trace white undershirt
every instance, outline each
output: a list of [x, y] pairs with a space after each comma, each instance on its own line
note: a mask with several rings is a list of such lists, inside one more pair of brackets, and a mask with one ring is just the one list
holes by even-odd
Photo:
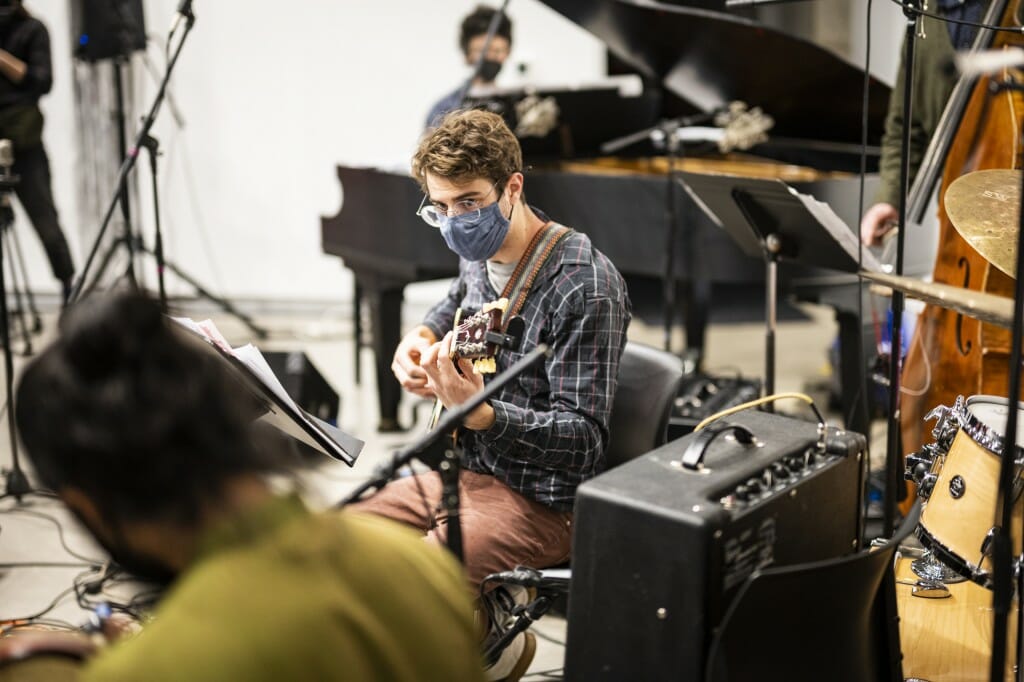
[[517, 263], [513, 262], [507, 263], [498, 263], [487, 259], [486, 264], [488, 279], [491, 285], [499, 295], [504, 290], [514, 271]]

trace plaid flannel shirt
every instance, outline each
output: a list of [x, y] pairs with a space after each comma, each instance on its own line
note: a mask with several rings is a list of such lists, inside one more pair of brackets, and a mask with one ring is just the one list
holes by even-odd
[[[472, 471], [492, 475], [525, 496], [560, 511], [572, 510], [576, 486], [603, 470], [610, 414], [617, 381], [618, 366], [630, 316], [630, 304], [624, 280], [607, 257], [594, 248], [586, 235], [576, 232], [563, 239], [543, 265], [519, 314], [526, 324], [521, 346], [516, 352], [500, 350], [495, 360], [500, 373], [542, 342], [552, 348], [552, 356], [534, 365], [491, 400], [496, 420], [490, 429], [476, 432], [467, 430], [461, 441], [465, 451], [464, 465]], [[499, 296], [488, 280], [485, 263], [461, 261], [460, 274], [450, 288], [447, 296], [430, 311], [423, 322], [439, 339], [451, 329], [457, 308], [471, 314]]]

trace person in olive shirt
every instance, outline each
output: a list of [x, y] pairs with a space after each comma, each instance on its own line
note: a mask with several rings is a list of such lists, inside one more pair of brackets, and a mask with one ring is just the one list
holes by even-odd
[[[969, 26], [945, 22], [926, 16], [921, 19], [924, 37], [918, 36], [915, 45], [915, 70], [912, 88], [909, 181], [911, 186], [957, 80], [957, 75], [952, 65], [956, 51], [969, 49], [975, 37], [975, 30]], [[892, 90], [882, 139], [880, 165], [880, 186], [873, 204], [864, 214], [861, 224], [861, 239], [868, 246], [878, 245], [886, 234], [897, 224], [900, 195], [900, 170], [903, 127], [904, 65], [901, 59], [896, 82]], [[980, 23], [989, 0], [938, 0], [938, 10], [950, 18]]]
[[54, 490], [124, 570], [168, 586], [151, 622], [139, 633], [103, 649], [82, 669], [83, 680], [482, 680], [482, 664], [464, 577], [453, 558], [390, 521], [352, 512], [310, 513], [296, 495], [275, 494], [267, 483], [267, 475], [285, 473], [293, 461], [261, 443], [251, 421], [255, 411], [219, 358], [163, 316], [155, 303], [134, 293], [80, 302], [62, 318], [59, 339], [26, 368], [17, 390], [16, 424], [40, 480]]
[[43, 244], [53, 275], [61, 283], [63, 300], [67, 300], [72, 286], [74, 267], [64, 234], [60, 226], [52, 192], [49, 160], [42, 140], [43, 116], [37, 104], [41, 96], [49, 92], [53, 84], [49, 34], [44, 24], [27, 13], [20, 0], [0, 0], [0, 139], [10, 139], [14, 149], [13, 172], [20, 177], [15, 192]]

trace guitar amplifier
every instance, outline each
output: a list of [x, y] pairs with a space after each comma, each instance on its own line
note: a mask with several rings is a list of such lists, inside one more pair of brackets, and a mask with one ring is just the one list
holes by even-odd
[[[566, 657], [566, 680], [703, 680], [705, 656], [713, 631], [740, 585], [756, 569], [844, 556], [860, 548], [862, 496], [866, 466], [866, 439], [860, 434], [827, 429], [824, 452], [819, 449], [817, 424], [748, 409], [721, 421], [746, 428], [755, 438], [750, 445], [725, 432], [707, 445], [701, 469], [691, 469], [681, 464], [708, 435], [708, 429], [670, 442], [642, 457], [604, 473], [579, 487], [576, 498]], [[773, 614], [764, 614], [767, 625]]]
[[668, 439], [673, 440], [690, 433], [704, 419], [725, 409], [760, 398], [762, 385], [760, 380], [740, 377], [724, 377], [695, 372], [684, 376], [670, 413], [668, 428]]

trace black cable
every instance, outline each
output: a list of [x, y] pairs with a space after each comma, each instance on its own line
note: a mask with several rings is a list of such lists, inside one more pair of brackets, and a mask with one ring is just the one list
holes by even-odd
[[[865, 247], [859, 233], [864, 214], [865, 185], [867, 169], [867, 157], [869, 118], [870, 88], [871, 78], [870, 72], [871, 38], [871, 26], [873, 0], [867, 0], [866, 15], [865, 51], [861, 119], [861, 140], [860, 169], [857, 230], [858, 234], [858, 271], [863, 270], [863, 255]], [[845, 415], [845, 424], [849, 424], [857, 410], [858, 404], [862, 399], [865, 417], [870, 425], [870, 416], [868, 408], [866, 386], [867, 378], [864, 373], [863, 352], [857, 357], [857, 390], [851, 403], [850, 412]], [[861, 279], [857, 285], [857, 347], [862, 349], [864, 316], [863, 302], [864, 292], [864, 283]], [[866, 435], [870, 440], [870, 432]]]
[[548, 642], [562, 647], [566, 647], [566, 642], [560, 640], [554, 637], [545, 634], [537, 630], [531, 630], [535, 636]]
[[[427, 520], [427, 528], [431, 529], [435, 527], [437, 521], [434, 507], [432, 507], [423, 488], [418, 475], [411, 467], [408, 467], [411, 472], [412, 477], [425, 511]], [[440, 498], [438, 504], [440, 506]]]
[[894, 4], [898, 5], [906, 11], [910, 11], [919, 16], [925, 16], [946, 23], [951, 23], [986, 30], [1024, 34], [1024, 26], [1015, 28], [1006, 26], [994, 25], [960, 19], [956, 19], [928, 12], [918, 8], [916, 3], [908, 2], [901, 2], [901, 0], [890, 0]]
[[[21, 623], [27, 623], [40, 618], [54, 609], [60, 602], [63, 599], [75, 590], [74, 584], [63, 590], [45, 607], [41, 610], [31, 615], [4, 619], [5, 622], [14, 625]], [[0, 632], [8, 626], [0, 627]]]
[[46, 627], [78, 632], [81, 628], [67, 621], [58, 619], [36, 618], [29, 622], [16, 623], [0, 626], [0, 634], [5, 634], [18, 629], [29, 627], [37, 627], [41, 625]]
[[105, 561], [87, 557], [71, 549], [65, 539], [63, 526], [57, 518], [44, 513], [18, 507], [8, 509], [0, 510], [0, 514], [7, 514], [16, 513], [41, 518], [53, 524], [57, 527], [59, 541], [62, 547], [70, 556], [92, 565], [102, 565]]
[[[51, 491], [42, 489], [35, 489], [20, 496], [23, 497], [33, 497], [31, 496], [44, 497], [50, 499], [60, 499], [57, 495]], [[8, 499], [12, 499], [16, 497], [14, 494], [6, 493], [0, 495], [0, 501]]]

